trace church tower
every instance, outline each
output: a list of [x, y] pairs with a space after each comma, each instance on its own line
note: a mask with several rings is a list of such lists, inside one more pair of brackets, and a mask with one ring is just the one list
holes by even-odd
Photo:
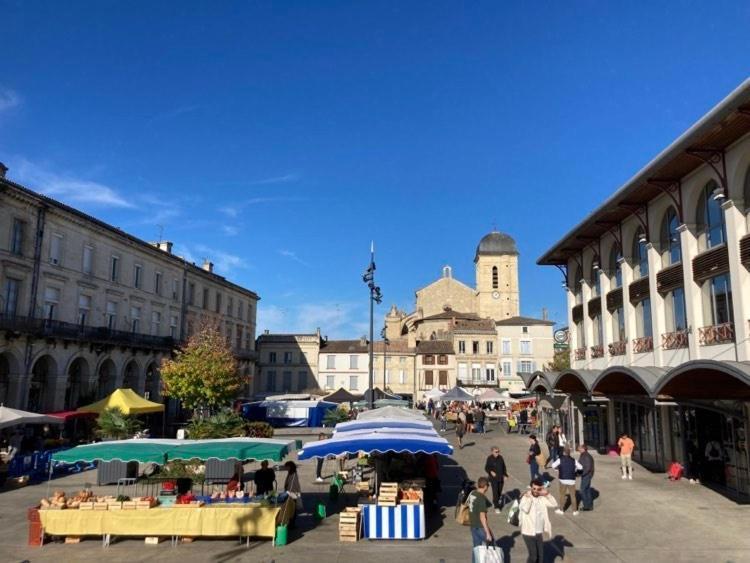
[[514, 239], [508, 235], [497, 231], [493, 231], [482, 238], [476, 250], [475, 258], [476, 288], [478, 303], [478, 314], [482, 317], [489, 317], [496, 321], [520, 315], [518, 271], [518, 251]]

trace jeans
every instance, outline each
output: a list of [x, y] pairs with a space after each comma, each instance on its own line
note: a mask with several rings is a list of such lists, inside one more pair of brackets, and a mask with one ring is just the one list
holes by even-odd
[[504, 500], [502, 495], [504, 484], [503, 480], [490, 479], [490, 482], [492, 490], [493, 501], [493, 505], [495, 508], [502, 509], [504, 504]]
[[477, 563], [474, 559], [473, 547], [479, 546], [484, 544], [486, 540], [486, 535], [483, 528], [479, 527], [480, 528], [470, 527], [472, 539], [472, 555], [471, 559], [472, 563]]
[[447, 428], [447, 420], [446, 418], [442, 418], [440, 422], [440, 427], [441, 431], [445, 431]]
[[530, 476], [532, 480], [538, 477], [539, 477], [539, 466], [537, 462], [535, 457], [532, 457], [529, 464]]
[[593, 510], [593, 493], [591, 488], [592, 474], [581, 476], [580, 487], [581, 501], [582, 507], [586, 510]]
[[482, 422], [477, 422], [475, 428], [476, 433], [484, 434], [484, 423]]
[[537, 534], [534, 536], [530, 536], [524, 535], [522, 536], [526, 546], [528, 553], [527, 563], [543, 563], [544, 541], [543, 534]]
[[551, 447], [550, 450], [550, 456], [549, 461], [550, 463], [555, 461], [559, 456], [559, 448], [555, 447]]

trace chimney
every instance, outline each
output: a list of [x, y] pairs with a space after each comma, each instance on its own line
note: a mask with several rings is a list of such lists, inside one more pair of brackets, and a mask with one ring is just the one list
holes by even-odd
[[542, 307], [542, 319], [546, 321], [548, 320], [548, 310], [545, 306], [543, 309]]
[[214, 265], [213, 263], [206, 259], [205, 258], [203, 264], [201, 268], [210, 273], [213, 273]]
[[264, 332], [265, 335], [269, 335], [270, 334], [270, 330], [269, 329], [265, 329]]
[[153, 246], [161, 250], [170, 254], [172, 254], [172, 250], [173, 244], [172, 242], [164, 241], [161, 241], [157, 242], [149, 243]]
[[4, 164], [1, 161], [0, 164], [0, 178], [5, 178], [8, 170], [8, 167]]

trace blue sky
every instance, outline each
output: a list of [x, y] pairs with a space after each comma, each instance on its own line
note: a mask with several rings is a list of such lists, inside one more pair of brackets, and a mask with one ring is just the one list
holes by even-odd
[[295, 331], [321, 329], [333, 338], [365, 334], [368, 297], [360, 276], [368, 261], [369, 241], [375, 239], [379, 281], [385, 297], [379, 316], [393, 303], [411, 310], [415, 290], [439, 276], [442, 264], [452, 264], [455, 276], [473, 285], [473, 253], [478, 240], [494, 226], [516, 237], [521, 254], [522, 314], [539, 316], [546, 306], [554, 320], [566, 320], [558, 270], [534, 265], [539, 255], [666, 145], [750, 74], [750, 4], [743, 2], [471, 2], [69, 2], [0, 1], [3, 41], [0, 63], [0, 159], [10, 167], [10, 178], [85, 210], [146, 240], [174, 240], [177, 251], [197, 261], [211, 257], [219, 272], [261, 294], [258, 330]]

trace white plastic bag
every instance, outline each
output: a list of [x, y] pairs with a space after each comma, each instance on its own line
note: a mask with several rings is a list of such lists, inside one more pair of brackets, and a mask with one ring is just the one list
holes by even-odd
[[515, 526], [519, 526], [520, 512], [520, 506], [518, 500], [514, 500], [508, 512], [507, 517], [507, 521], [510, 525]]
[[473, 548], [473, 563], [503, 563], [504, 560], [503, 553], [499, 548], [493, 545], [481, 545]]

